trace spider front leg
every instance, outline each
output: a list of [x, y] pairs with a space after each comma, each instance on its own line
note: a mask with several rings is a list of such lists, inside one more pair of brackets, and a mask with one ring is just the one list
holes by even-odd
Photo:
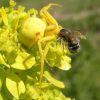
[[[49, 50], [50, 45], [50, 41], [56, 38], [55, 37], [53, 34], [52, 36], [50, 36], [44, 37], [44, 38], [39, 40], [38, 43], [39, 51], [41, 56], [40, 63], [40, 85], [42, 82], [43, 74], [44, 66], [44, 62], [46, 58], [46, 56]], [[47, 42], [45, 47], [43, 51], [42, 47], [42, 44], [43, 42]]]
[[55, 34], [56, 36], [58, 34], [61, 28], [61, 26], [59, 26], [57, 21], [55, 19], [48, 11], [49, 8], [54, 5], [55, 6], [60, 6], [57, 4], [50, 4], [46, 6], [41, 9], [40, 14], [40, 15], [43, 19], [48, 25], [46, 29], [45, 34], [46, 36], [49, 35]]

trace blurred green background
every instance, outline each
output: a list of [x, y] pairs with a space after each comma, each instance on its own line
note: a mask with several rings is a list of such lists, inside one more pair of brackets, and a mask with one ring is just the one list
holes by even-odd
[[[72, 69], [69, 71], [63, 71], [65, 72], [56, 69], [56, 74], [66, 83], [66, 87], [63, 91], [62, 89], [63, 93], [67, 96], [74, 97], [77, 99], [75, 100], [100, 100], [100, 45], [99, 47], [100, 43], [100, 0], [15, 0], [17, 3], [17, 5], [22, 5], [26, 7], [26, 11], [27, 10], [31, 8], [35, 8], [39, 10], [44, 6], [48, 4], [49, 3], [57, 3], [63, 6], [61, 7], [53, 7], [55, 8], [50, 10], [50, 11], [53, 15], [63, 27], [74, 30], [79, 30], [82, 32], [88, 33], [87, 34], [87, 39], [81, 41], [81, 51], [77, 54], [72, 56]], [[0, 0], [0, 6], [8, 6], [8, 1], [10, 0]]]

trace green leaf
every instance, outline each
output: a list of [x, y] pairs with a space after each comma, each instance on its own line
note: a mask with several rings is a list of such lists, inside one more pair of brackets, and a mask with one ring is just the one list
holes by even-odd
[[1, 94], [0, 92], [0, 100], [4, 100]]
[[48, 71], [45, 71], [44, 73], [44, 77], [51, 83], [56, 86], [60, 88], [65, 88], [65, 87], [64, 83], [60, 81], [53, 78]]
[[29, 96], [33, 99], [30, 100], [37, 100], [38, 96], [39, 97], [40, 92], [41, 91], [36, 88], [32, 86], [34, 85], [27, 84], [26, 86], [27, 90], [28, 91], [26, 91], [28, 95], [31, 95]]
[[72, 99], [68, 97], [64, 100], [72, 100]]
[[71, 61], [71, 58], [67, 56], [62, 56], [61, 63], [61, 65], [57, 68], [64, 70], [69, 70], [71, 67], [71, 63], [70, 65]]
[[1, 12], [2, 19], [5, 25], [8, 26], [8, 18], [6, 17], [8, 17], [4, 8], [3, 9], [2, 7]]
[[71, 59], [68, 55], [67, 57], [69, 51], [67, 50], [67, 46], [66, 44], [66, 48], [63, 48], [61, 44], [59, 43], [56, 44], [56, 41], [53, 41], [51, 46], [47, 55], [47, 61], [50, 66], [54, 67], [55, 66], [60, 69], [64, 70], [68, 70], [72, 67], [71, 66], [70, 62], [71, 64]]
[[[41, 88], [45, 88], [50, 86], [52, 84], [50, 83], [42, 82], [41, 87]], [[40, 83], [37, 83], [34, 85], [39, 86], [40, 86]]]
[[13, 0], [10, 0], [9, 4], [11, 5], [9, 6], [13, 8], [16, 4], [17, 3]]
[[33, 57], [29, 54], [25, 52], [20, 52], [16, 58], [15, 63], [11, 65], [11, 67], [16, 69], [23, 70], [30, 69], [35, 63], [35, 57]]
[[[0, 69], [0, 89], [1, 91], [2, 85], [4, 81], [5, 74], [3, 69]], [[1, 99], [0, 98], [0, 100], [1, 100]]]
[[4, 61], [4, 60], [3, 56], [0, 54], [0, 64], [2, 64], [8, 67], [10, 66]]
[[17, 99], [19, 99], [19, 96], [25, 92], [25, 86], [23, 82], [17, 75], [13, 74], [6, 74], [8, 75], [6, 79], [6, 84], [7, 88], [12, 95]]

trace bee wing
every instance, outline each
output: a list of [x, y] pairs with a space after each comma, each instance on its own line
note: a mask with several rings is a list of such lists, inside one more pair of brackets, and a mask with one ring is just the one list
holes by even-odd
[[86, 36], [82, 35], [79, 37], [82, 39], [86, 39]]
[[84, 33], [82, 33], [78, 31], [74, 31], [74, 37], [82, 39], [86, 39], [86, 34]]

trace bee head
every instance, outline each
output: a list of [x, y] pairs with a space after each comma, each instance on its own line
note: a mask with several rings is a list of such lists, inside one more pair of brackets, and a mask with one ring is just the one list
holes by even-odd
[[68, 38], [68, 36], [70, 33], [70, 31], [66, 29], [61, 29], [59, 33], [59, 37], [66, 38]]

